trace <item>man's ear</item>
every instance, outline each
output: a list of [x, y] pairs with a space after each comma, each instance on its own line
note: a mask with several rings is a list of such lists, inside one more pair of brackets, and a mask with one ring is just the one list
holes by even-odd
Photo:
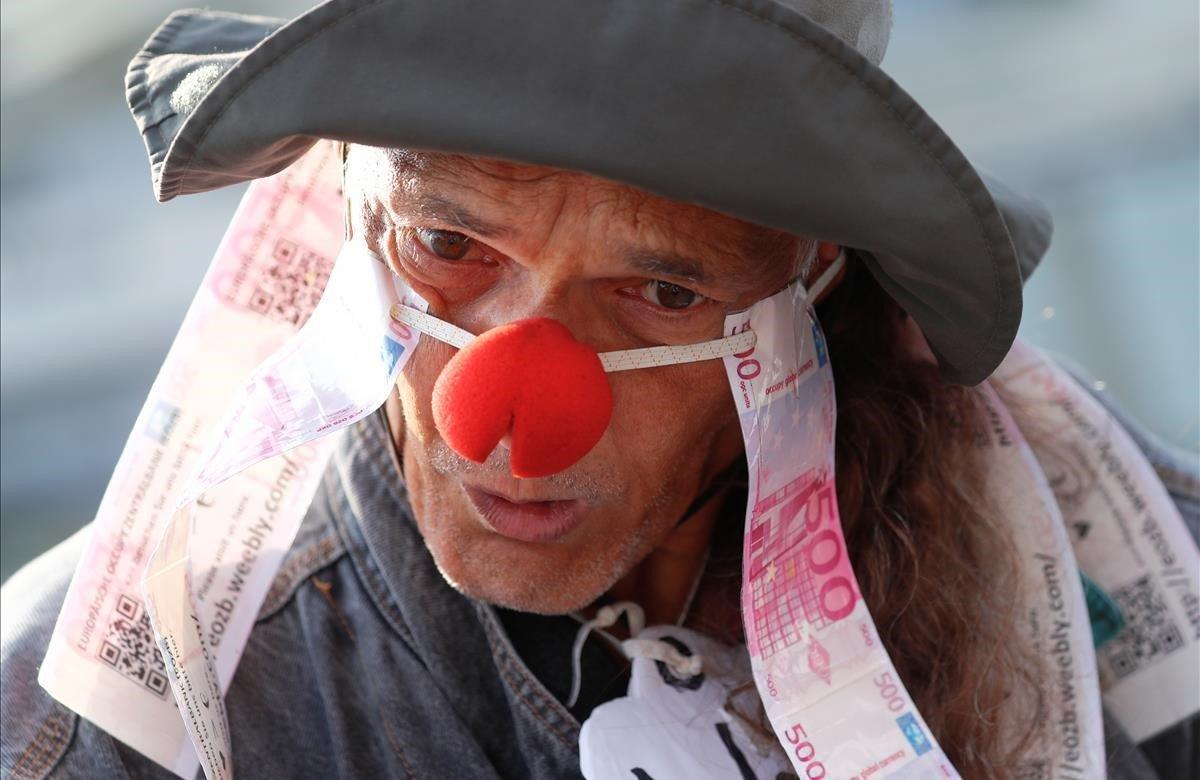
[[[833, 263], [842, 251], [842, 247], [838, 244], [826, 241], [818, 241], [816, 257], [813, 266], [805, 279], [805, 285], [810, 288]], [[844, 278], [847, 269], [844, 265], [824, 289], [813, 303], [818, 303], [825, 299], [830, 293]]]

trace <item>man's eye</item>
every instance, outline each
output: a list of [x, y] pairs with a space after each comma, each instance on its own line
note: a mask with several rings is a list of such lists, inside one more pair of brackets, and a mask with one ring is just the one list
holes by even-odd
[[689, 289], [676, 284], [663, 281], [655, 280], [647, 283], [644, 289], [644, 297], [650, 302], [667, 309], [674, 310], [683, 310], [695, 307], [705, 301], [705, 297]]
[[450, 260], [462, 260], [472, 247], [473, 241], [470, 237], [454, 231], [420, 228], [415, 231], [415, 237], [425, 248], [433, 254], [443, 259]]

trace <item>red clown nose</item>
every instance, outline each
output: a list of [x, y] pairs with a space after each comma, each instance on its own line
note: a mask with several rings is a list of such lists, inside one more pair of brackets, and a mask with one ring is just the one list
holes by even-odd
[[520, 478], [544, 477], [567, 469], [589, 452], [601, 438], [611, 418], [613, 395], [596, 351], [574, 339], [568, 328], [550, 318], [530, 318], [509, 323], [485, 332], [459, 351], [447, 364], [434, 385], [432, 404], [437, 428], [448, 445], [461, 456], [475, 462], [483, 463], [503, 437], [511, 433], [511, 474]]

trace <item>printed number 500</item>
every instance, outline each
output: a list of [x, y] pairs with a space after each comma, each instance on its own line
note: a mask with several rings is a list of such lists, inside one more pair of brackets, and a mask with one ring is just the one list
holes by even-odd
[[806, 739], [807, 735], [801, 724], [796, 724], [784, 732], [789, 743], [793, 744], [793, 752], [797, 761], [804, 766], [804, 777], [810, 780], [821, 780], [826, 777], [826, 770], [822, 762], [815, 759], [816, 751], [811, 742]]
[[[732, 356], [739, 360], [736, 370], [737, 375], [744, 381], [748, 381], [757, 377], [761, 372], [761, 363], [756, 359], [751, 357], [755, 351], [755, 347], [752, 347], [744, 352], [736, 353]], [[735, 328], [730, 335], [737, 335], [750, 329], [750, 324], [747, 322]]]
[[873, 678], [875, 685], [879, 688], [882, 698], [886, 701], [888, 709], [893, 712], [899, 712], [904, 709], [906, 705], [904, 700], [900, 693], [900, 686], [895, 682], [891, 672], [884, 672]]

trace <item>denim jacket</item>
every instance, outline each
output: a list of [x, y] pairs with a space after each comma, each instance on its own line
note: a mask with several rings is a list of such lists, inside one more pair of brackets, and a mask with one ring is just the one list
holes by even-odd
[[[580, 722], [591, 707], [564, 707], [570, 683], [570, 648], [577, 626], [569, 617], [518, 615], [475, 602], [453, 591], [439, 574], [412, 520], [403, 487], [389, 456], [386, 428], [377, 414], [354, 426], [338, 449], [309, 512], [269, 591], [227, 696], [236, 774], [246, 778], [338, 777], [577, 777]], [[36, 683], [37, 670], [85, 537], [86, 529], [26, 566], [3, 587], [2, 742], [2, 778], [167, 778], [170, 774], [51, 699]], [[1136, 747], [1106, 716], [1109, 777], [1142, 780], [1194, 777], [1200, 768], [1200, 720], [1195, 717]], [[1200, 524], [1200, 482], [1194, 462], [1153, 441], [1128, 420], [1122, 420], [1156, 467], [1195, 535]], [[622, 685], [596, 687], [594, 681], [620, 678], [601, 648], [585, 649], [585, 696], [593, 705], [624, 692]]]

